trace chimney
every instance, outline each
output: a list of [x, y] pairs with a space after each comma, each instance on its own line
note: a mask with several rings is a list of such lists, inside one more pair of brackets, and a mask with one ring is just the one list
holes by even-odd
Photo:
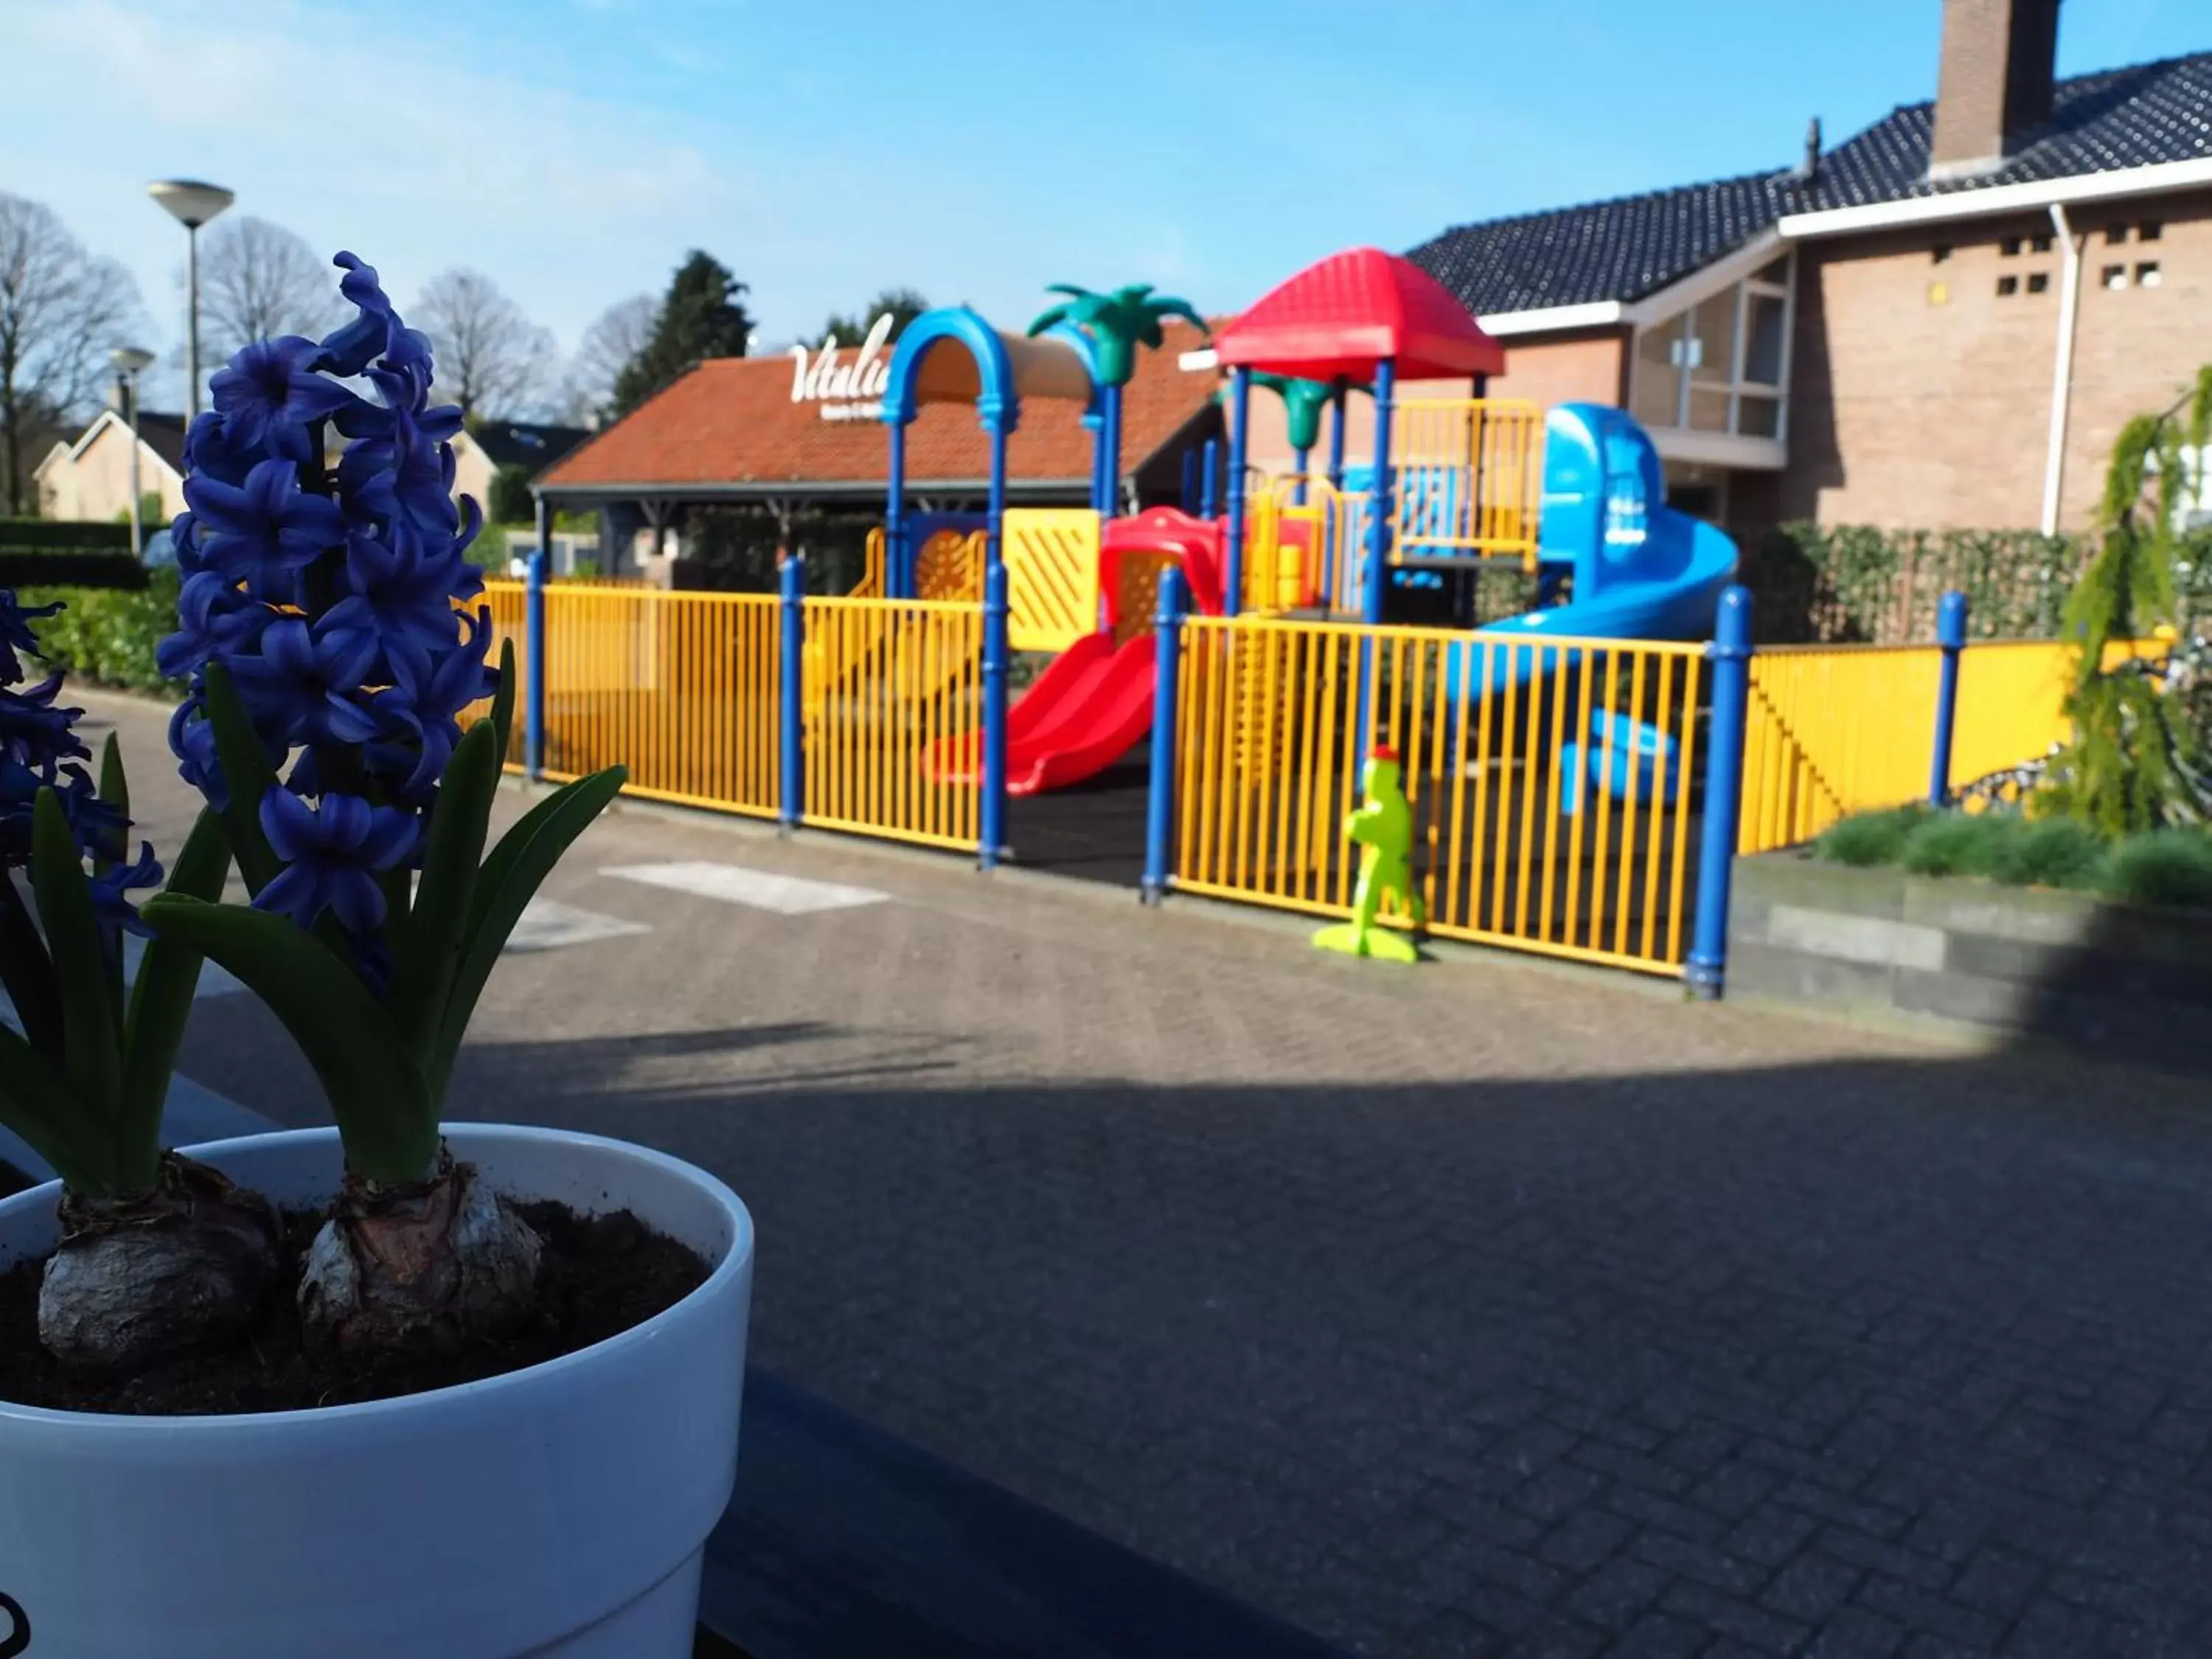
[[1941, 64], [1929, 177], [1935, 179], [1961, 177], [1994, 169], [2018, 149], [2024, 137], [2047, 120], [2051, 113], [2060, 0], [1944, 0]]
[[1793, 180], [1801, 185], [1809, 185], [1818, 182], [1820, 161], [1823, 152], [1823, 137], [1820, 119], [1816, 116], [1810, 119], [1807, 131], [1801, 161], [1791, 174]]

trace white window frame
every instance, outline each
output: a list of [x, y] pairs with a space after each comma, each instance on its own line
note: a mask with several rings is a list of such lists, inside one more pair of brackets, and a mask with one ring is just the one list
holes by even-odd
[[[1797, 262], [1795, 248], [1779, 253], [1786, 264], [1781, 283], [1762, 281], [1755, 275], [1746, 276], [1732, 284], [1734, 298], [1725, 432], [1707, 436], [1751, 437], [1758, 441], [1786, 444], [1789, 436], [1790, 393], [1793, 370]], [[1648, 333], [1672, 334], [1667, 357], [1676, 379], [1674, 420], [1669, 430], [1692, 432], [1689, 413], [1693, 382], [1686, 360], [1691, 320], [1700, 305], [1713, 296], [1709, 293], [1692, 298], [1672, 313], [1635, 329], [1630, 343], [1631, 369], [1628, 407], [1638, 407], [1637, 380], [1644, 373], [1643, 339]], [[1744, 374], [1747, 349], [1747, 326], [1753, 296], [1779, 299], [1783, 303], [1781, 376], [1775, 385], [1747, 382]], [[1740, 428], [1745, 398], [1773, 402], [1778, 406], [1775, 433], [1747, 434]], [[1758, 268], [1774, 262], [1772, 250]], [[1707, 392], [1723, 389], [1705, 386]]]

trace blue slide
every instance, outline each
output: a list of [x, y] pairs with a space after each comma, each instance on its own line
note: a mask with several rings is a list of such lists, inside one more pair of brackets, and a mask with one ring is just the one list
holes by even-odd
[[1539, 569], [1552, 577], [1572, 574], [1568, 602], [1487, 625], [1477, 635], [1529, 635], [1589, 638], [1692, 640], [1710, 637], [1720, 594], [1736, 573], [1739, 554], [1734, 541], [1716, 527], [1666, 507], [1660, 459], [1647, 434], [1624, 411], [1591, 404], [1559, 405], [1547, 415]]
[[[1471, 636], [1483, 641], [1557, 638], [1686, 641], [1710, 638], [1721, 594], [1738, 569], [1738, 550], [1733, 540], [1716, 527], [1666, 507], [1661, 461], [1647, 434], [1623, 410], [1589, 403], [1555, 406], [1547, 416], [1539, 569], [1547, 580], [1572, 580], [1567, 602], [1486, 625]], [[1676, 785], [1672, 738], [1627, 716], [1594, 711], [1589, 745], [1565, 744], [1562, 806], [1571, 812], [1580, 795], [1581, 756], [1587, 751], [1595, 782], [1619, 795], [1632, 767], [1639, 773], [1638, 792], [1650, 799], [1655, 769], [1670, 800]], [[1581, 652], [1468, 650], [1449, 672], [1455, 689], [1462, 673], [1474, 673], [1474, 696], [1498, 694], [1547, 673], [1580, 668]], [[1614, 776], [1597, 776], [1600, 754], [1613, 755]]]

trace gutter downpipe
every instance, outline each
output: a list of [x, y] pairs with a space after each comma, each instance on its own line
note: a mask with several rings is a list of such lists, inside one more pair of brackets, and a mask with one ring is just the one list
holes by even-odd
[[2053, 201], [2047, 210], [2063, 249], [2060, 305], [2045, 484], [2040, 525], [2044, 536], [2056, 536], [2059, 521], [2070, 401], [2071, 378], [2077, 325], [2081, 252], [2074, 237], [2064, 204]]

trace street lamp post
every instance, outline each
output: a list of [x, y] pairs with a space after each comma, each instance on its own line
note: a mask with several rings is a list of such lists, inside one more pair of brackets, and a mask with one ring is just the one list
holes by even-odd
[[147, 187], [154, 199], [186, 228], [188, 234], [187, 279], [188, 296], [188, 323], [186, 345], [187, 426], [200, 410], [200, 390], [198, 369], [198, 285], [197, 263], [197, 231], [220, 214], [235, 199], [231, 191], [198, 180], [173, 179], [155, 182]]
[[130, 435], [129, 506], [133, 557], [143, 561], [144, 544], [141, 503], [138, 375], [155, 360], [152, 353], [133, 347], [119, 347], [111, 351], [110, 359], [117, 373], [118, 386], [123, 398]]

